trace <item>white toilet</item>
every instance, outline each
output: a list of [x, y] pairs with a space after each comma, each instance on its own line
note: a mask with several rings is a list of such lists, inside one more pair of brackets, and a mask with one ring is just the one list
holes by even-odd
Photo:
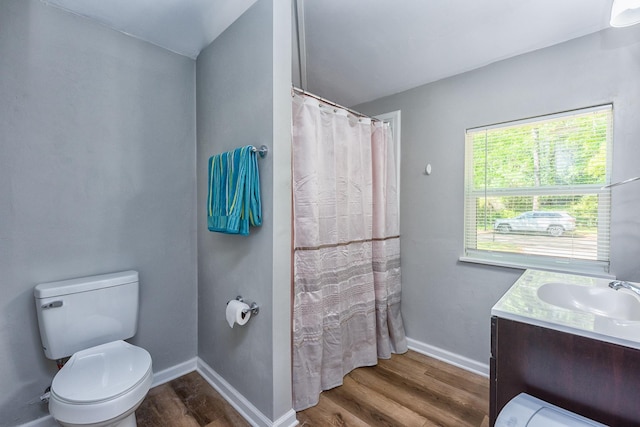
[[135, 270], [117, 273], [39, 284], [34, 290], [41, 339], [46, 357], [53, 360], [71, 357], [54, 378], [50, 389], [49, 410], [54, 419], [63, 426], [136, 427], [135, 411], [144, 399], [151, 385], [153, 377], [151, 357], [147, 351], [123, 341], [136, 333], [138, 313], [138, 274]]

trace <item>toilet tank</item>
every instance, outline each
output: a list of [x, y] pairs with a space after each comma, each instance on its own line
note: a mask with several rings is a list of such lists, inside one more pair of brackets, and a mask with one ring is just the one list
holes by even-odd
[[125, 271], [116, 273], [38, 284], [34, 290], [35, 301], [41, 340], [46, 357], [50, 359], [58, 359], [70, 356], [77, 351], [116, 340], [123, 340], [134, 336], [137, 328], [138, 308], [138, 271]]

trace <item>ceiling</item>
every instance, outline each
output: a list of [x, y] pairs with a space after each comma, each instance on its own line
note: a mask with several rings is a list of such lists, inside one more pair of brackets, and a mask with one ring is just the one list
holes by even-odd
[[253, 4], [257, 0], [41, 0], [42, 2], [88, 18], [121, 32], [159, 46], [179, 54], [195, 59], [202, 49], [207, 46]]
[[[305, 42], [302, 46], [306, 84], [304, 89], [343, 105], [351, 106], [484, 66], [493, 62], [556, 44], [607, 28], [612, 0], [398, 0], [298, 0], [298, 15]], [[117, 30], [189, 57], [193, 58], [257, 0], [41, 0], [47, 3], [87, 17]], [[294, 81], [302, 86], [298, 67], [294, 67]], [[294, 61], [298, 53], [294, 49]]]

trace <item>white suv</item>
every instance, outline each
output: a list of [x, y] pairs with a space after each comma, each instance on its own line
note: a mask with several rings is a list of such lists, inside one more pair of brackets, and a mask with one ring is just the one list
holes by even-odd
[[494, 225], [494, 230], [501, 233], [516, 232], [545, 232], [552, 236], [559, 237], [566, 231], [575, 231], [575, 219], [565, 212], [549, 211], [530, 211], [522, 214], [515, 218], [505, 219], [496, 219]]

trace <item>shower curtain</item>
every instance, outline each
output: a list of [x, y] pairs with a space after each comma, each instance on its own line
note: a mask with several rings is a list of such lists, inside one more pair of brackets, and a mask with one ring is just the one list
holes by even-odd
[[400, 310], [400, 249], [396, 163], [393, 142], [388, 125], [366, 118], [358, 118], [342, 109], [329, 106], [312, 97], [295, 93], [293, 100], [294, 275], [293, 352], [293, 406], [296, 411], [318, 404], [320, 392], [342, 384], [344, 375], [357, 367], [375, 365], [378, 358], [389, 358], [391, 354], [407, 352], [407, 346]]

